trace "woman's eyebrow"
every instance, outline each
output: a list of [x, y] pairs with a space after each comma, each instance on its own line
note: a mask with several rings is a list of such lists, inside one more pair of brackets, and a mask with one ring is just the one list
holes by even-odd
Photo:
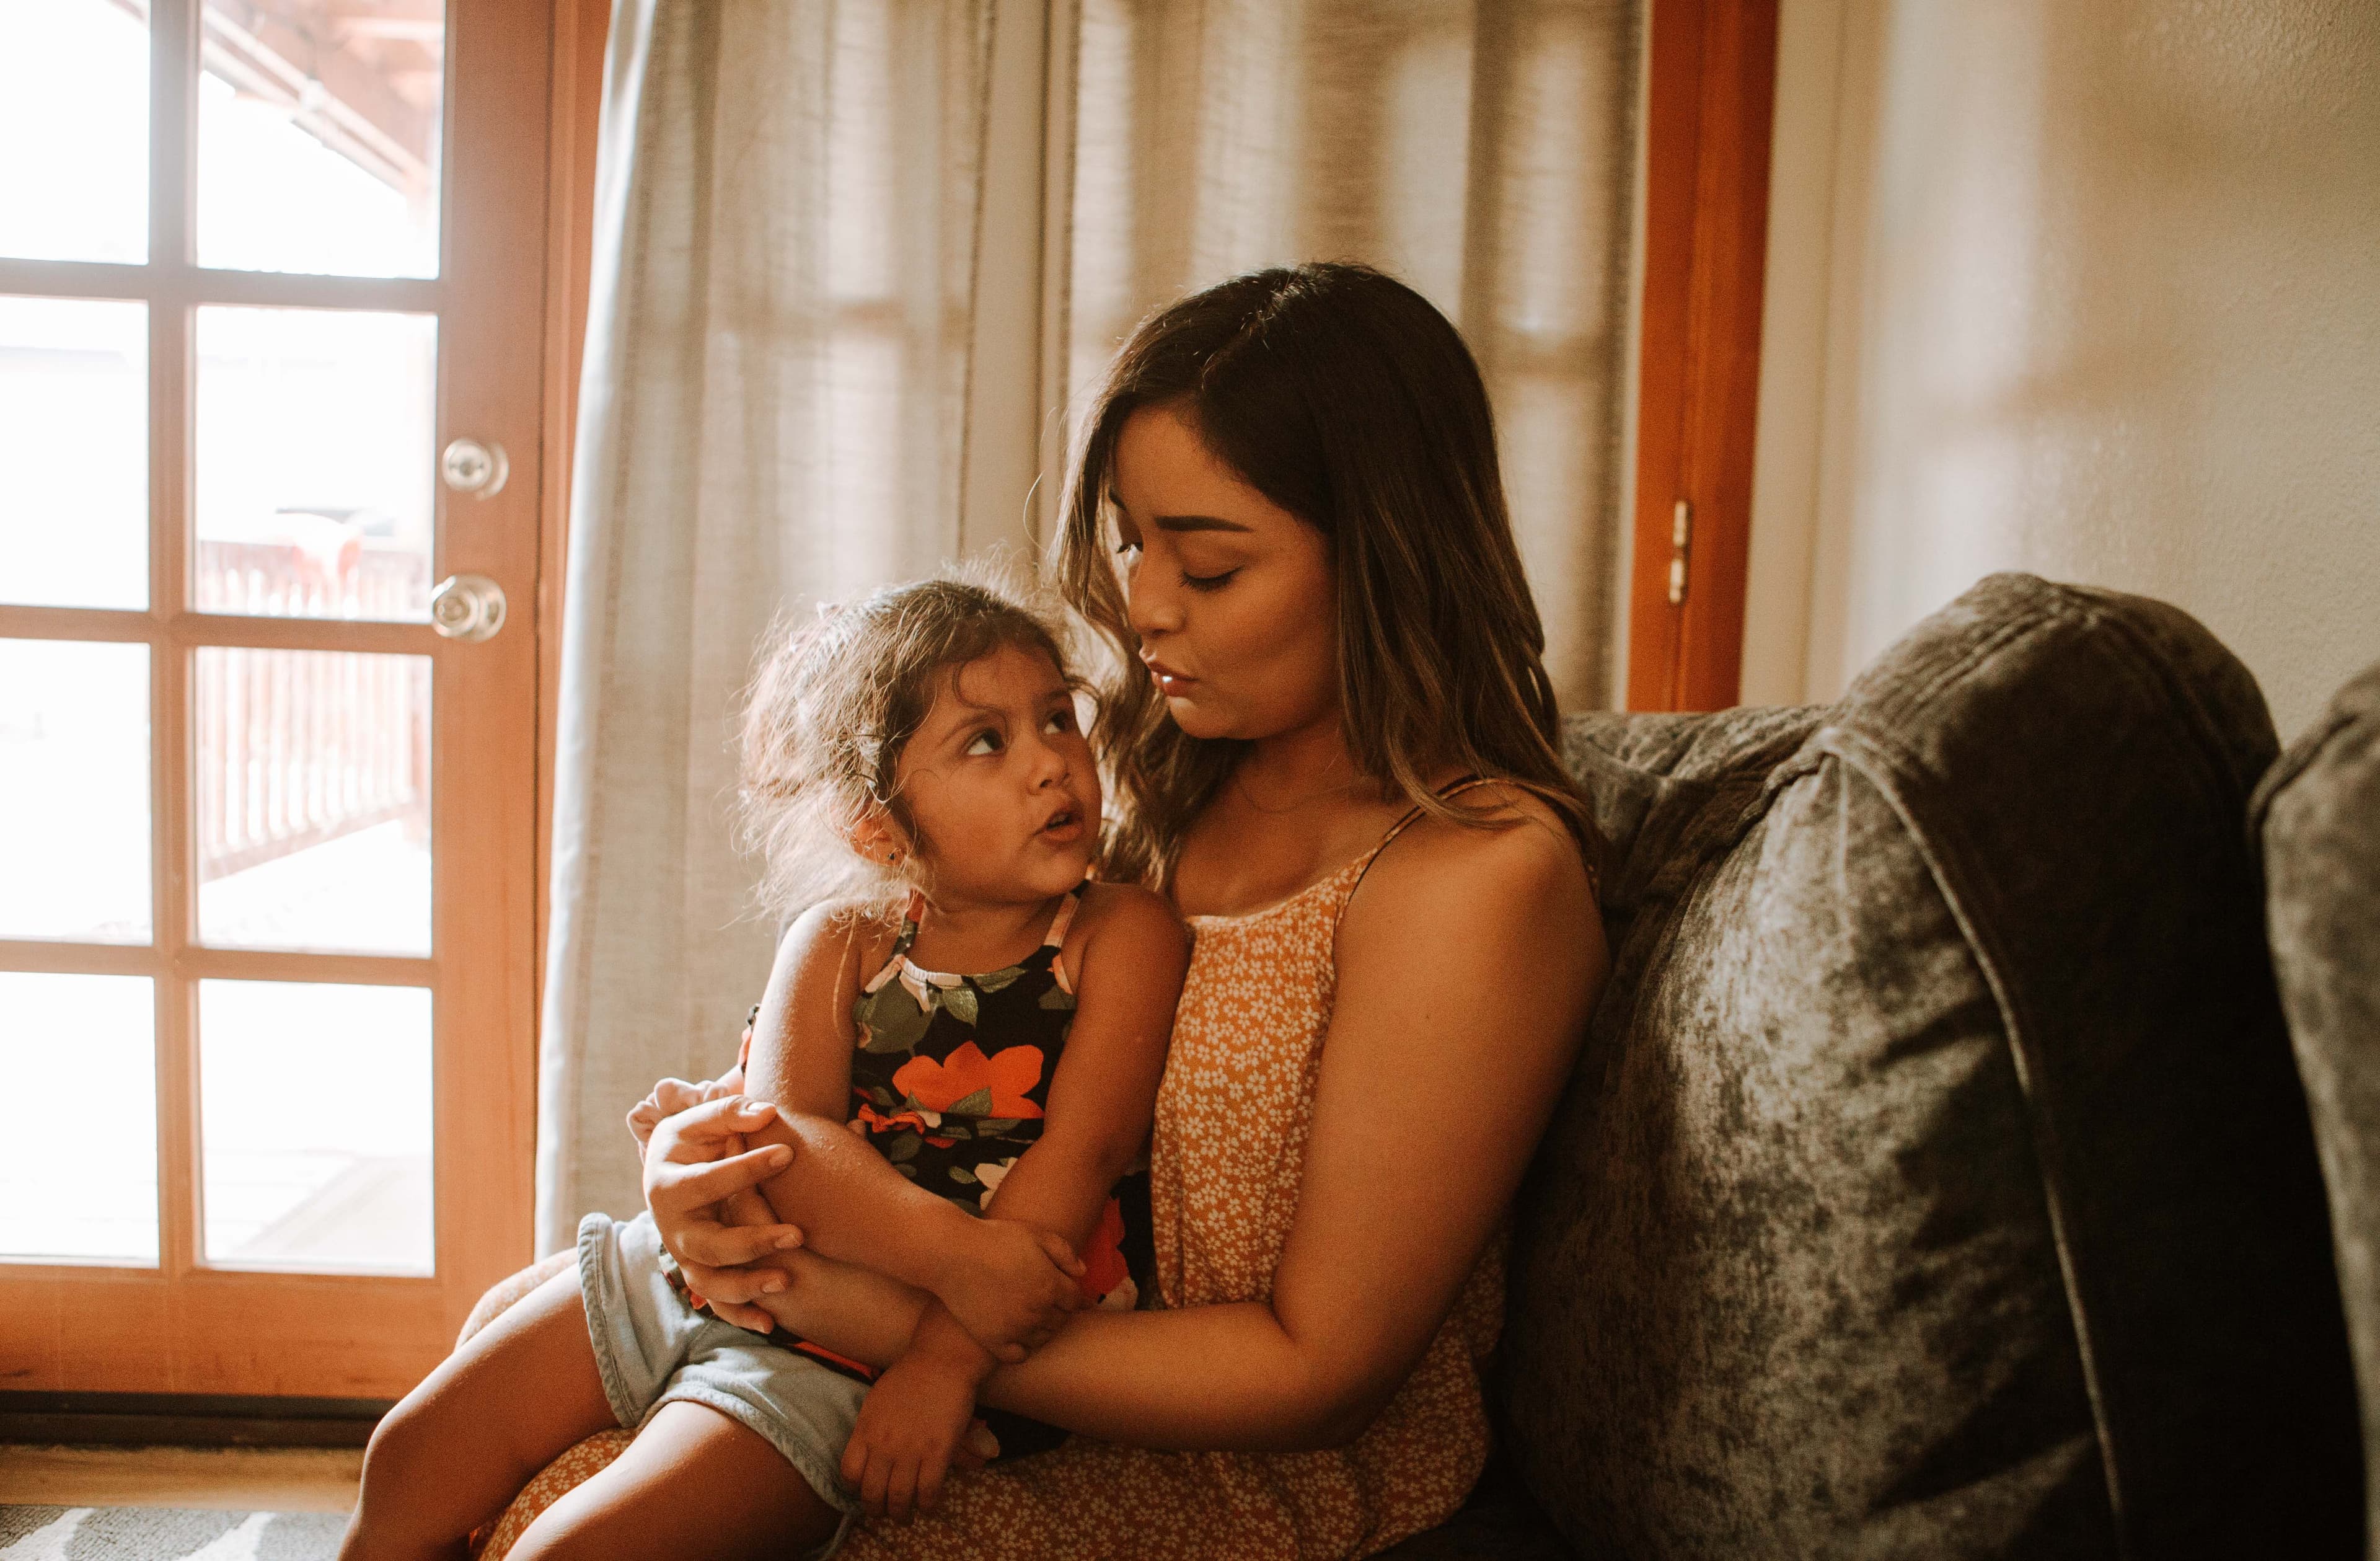
[[1246, 525], [1215, 517], [1200, 515], [1160, 516], [1152, 522], [1157, 529], [1172, 533], [1201, 531], [1225, 531], [1250, 533], [1254, 529]]

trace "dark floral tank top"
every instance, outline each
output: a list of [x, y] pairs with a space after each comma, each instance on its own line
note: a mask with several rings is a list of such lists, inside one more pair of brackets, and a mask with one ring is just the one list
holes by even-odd
[[1060, 955], [1080, 896], [1065, 895], [1040, 946], [1019, 964], [978, 976], [928, 971], [907, 958], [919, 929], [918, 903], [913, 898], [893, 950], [852, 1006], [857, 1046], [852, 1061], [852, 1124], [904, 1175], [930, 1191], [981, 1212], [1014, 1162], [1040, 1135], [1050, 1079], [1062, 1053], [1077, 1006]]
[[[1076, 1001], [1061, 954], [1081, 892], [1065, 895], [1039, 947], [1020, 963], [984, 974], [952, 974], [923, 970], [906, 957], [918, 932], [922, 901], [913, 897], [890, 956], [855, 1001], [850, 1128], [918, 1186], [980, 1215], [1014, 1163], [1040, 1136], [1049, 1090], [1073, 1023]], [[1094, 1234], [1079, 1253], [1087, 1268], [1080, 1284], [1087, 1299], [1102, 1308], [1129, 1309], [1155, 1292], [1148, 1172], [1143, 1166], [1119, 1182]], [[1008, 1457], [1055, 1445], [1064, 1433], [1023, 1417], [984, 1410]], [[866, 1382], [876, 1372], [779, 1327], [770, 1340]], [[673, 1271], [672, 1281], [692, 1304], [700, 1304]]]

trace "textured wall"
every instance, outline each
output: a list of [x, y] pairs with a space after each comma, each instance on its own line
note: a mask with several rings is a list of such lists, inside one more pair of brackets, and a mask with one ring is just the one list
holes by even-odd
[[[1789, 345], [1766, 366], [1746, 698], [1832, 697], [1884, 644], [1984, 573], [2010, 567], [2167, 597], [2204, 619], [2257, 673], [2286, 738], [2354, 670], [2380, 656], [2380, 6], [2368, 0], [2016, 0], [1951, 6], [1916, 0], [1786, 0], [1777, 200], [1829, 211], [1824, 237], [1779, 213], [1783, 289], [1770, 299], [1771, 337]], [[1831, 165], [1805, 149], [1831, 142]]]

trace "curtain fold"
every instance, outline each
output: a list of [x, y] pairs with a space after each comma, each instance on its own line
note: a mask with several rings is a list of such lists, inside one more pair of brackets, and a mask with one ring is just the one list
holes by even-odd
[[1050, 291], [1063, 313], [1062, 395], [1074, 412], [1133, 324], [1152, 307], [1244, 269], [1303, 258], [1363, 260], [1415, 286], [1459, 325], [1478, 357], [1499, 420], [1500, 451], [1519, 542], [1548, 633], [1548, 668], [1567, 709], [1613, 704], [1621, 601], [1622, 462], [1643, 0], [1075, 0], [1071, 111], [1074, 148], [1064, 278]]
[[619, 0], [610, 40], [598, 162], [596, 251], [575, 469], [558, 727], [552, 893], [540, 1059], [537, 1236], [540, 1251], [566, 1245], [583, 1212], [640, 1207], [638, 1171], [621, 1117], [659, 1076], [711, 1077], [730, 1063], [744, 1011], [764, 983], [776, 928], [752, 913], [753, 867], [732, 848], [733, 713], [753, 647], [773, 616], [927, 570], [955, 551], [990, 0]]

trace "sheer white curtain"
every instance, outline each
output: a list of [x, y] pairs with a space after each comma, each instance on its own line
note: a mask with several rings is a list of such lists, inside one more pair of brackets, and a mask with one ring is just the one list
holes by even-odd
[[1498, 409], [1514, 513], [1566, 702], [1608, 704], [1612, 685], [1621, 419], [1642, 0], [617, 0], [599, 162], [599, 228], [570, 542], [540, 1116], [539, 1245], [552, 1250], [589, 1208], [627, 1213], [640, 1201], [621, 1116], [658, 1076], [715, 1074], [764, 978], [775, 930], [747, 914], [754, 868], [733, 851], [728, 826], [733, 699], [770, 616], [917, 573], [990, 541], [1028, 542], [1027, 496], [1045, 524], [1060, 483], [1064, 417], [1146, 310], [1242, 268], [1304, 258], [1361, 258], [1409, 279], [1459, 323], [1481, 358]]
[[1414, 285], [1458, 323], [1481, 361], [1498, 418], [1505, 475], [1524, 557], [1548, 628], [1549, 670], [1567, 708], [1614, 703], [1623, 521], [1621, 439], [1633, 245], [1643, 0], [1076, 0], [1075, 49], [1055, 74], [1073, 152], [1066, 243], [1051, 258], [1067, 271], [1051, 296], [1063, 315], [1059, 391], [1076, 405], [1131, 325], [1151, 307], [1243, 269], [1293, 259], [1354, 259], [1375, 264]]
[[709, 1078], [729, 1064], [742, 1015], [764, 981], [775, 930], [749, 914], [753, 871], [731, 848], [732, 711], [753, 646], [773, 615], [930, 568], [955, 550], [990, 0], [618, 0], [611, 39], [598, 167], [598, 224], [566, 581], [552, 889], [540, 1096], [539, 1250], [565, 1245], [583, 1211], [632, 1212], [641, 1201], [622, 1115], [662, 1074]]

